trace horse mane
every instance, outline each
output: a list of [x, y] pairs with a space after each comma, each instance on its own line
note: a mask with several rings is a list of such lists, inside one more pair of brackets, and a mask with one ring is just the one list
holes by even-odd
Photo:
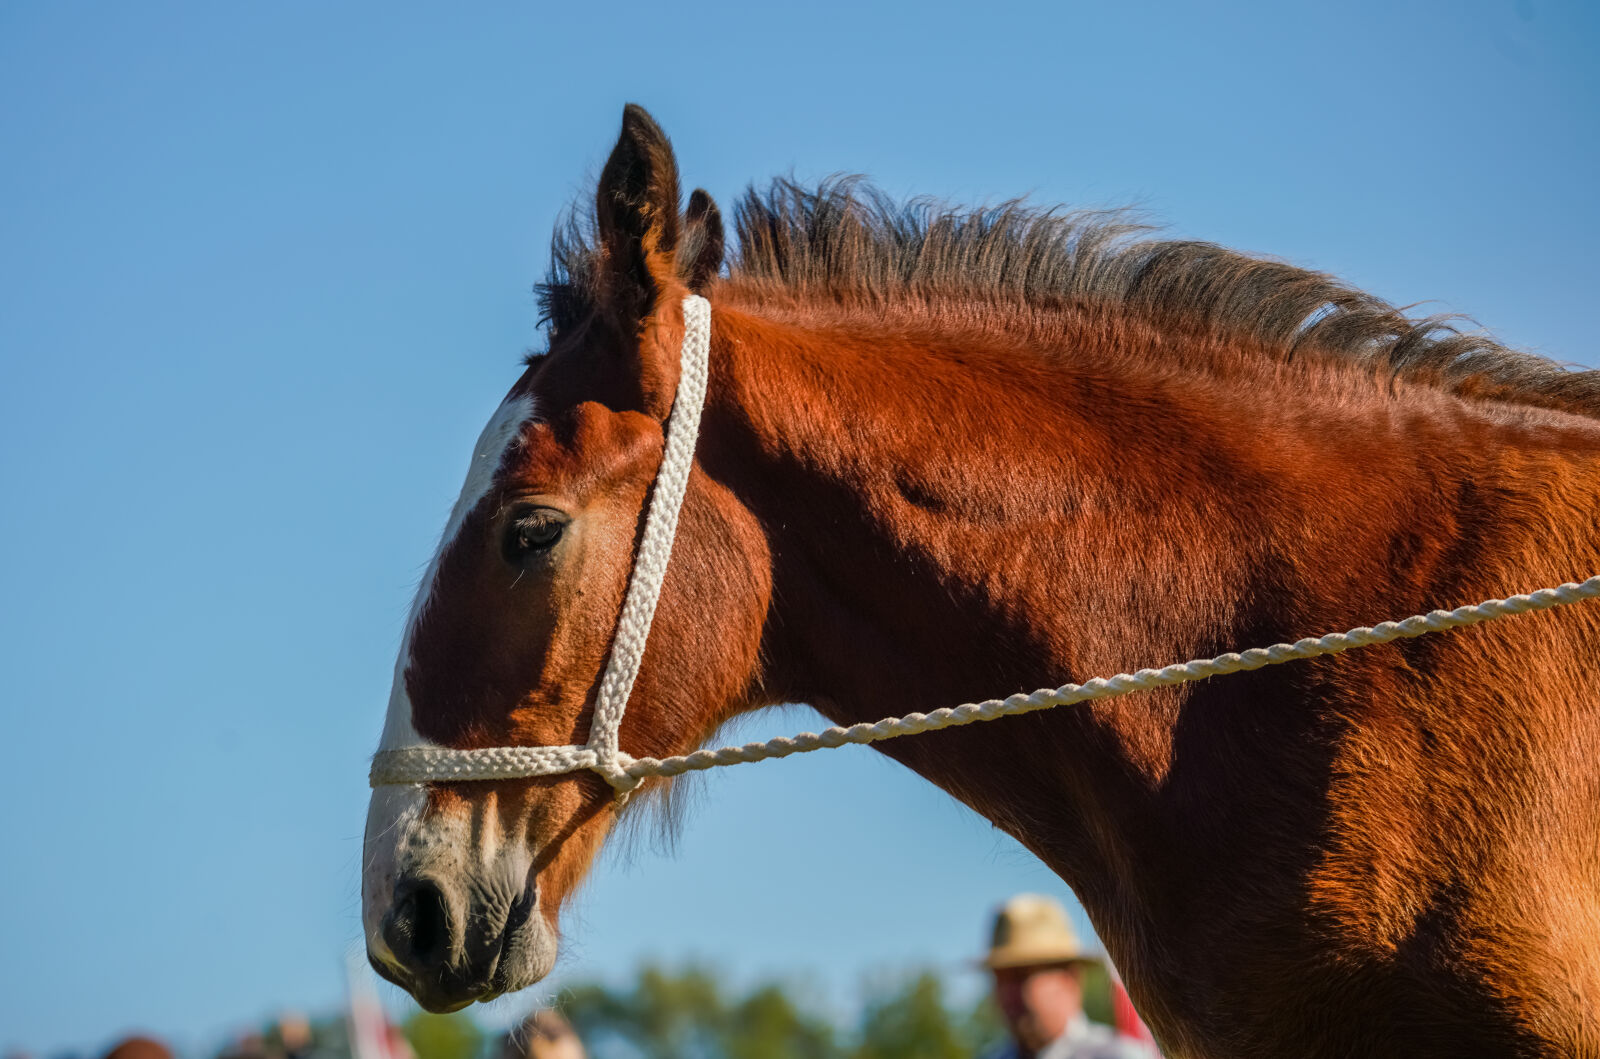
[[[754, 302], [818, 303], [880, 311], [907, 305], [935, 312], [963, 302], [1039, 311], [1106, 308], [1206, 341], [1239, 343], [1284, 361], [1307, 357], [1340, 361], [1384, 377], [1434, 386], [1461, 397], [1541, 407], [1600, 419], [1600, 371], [1575, 371], [1547, 358], [1507, 347], [1455, 314], [1409, 317], [1405, 311], [1326, 274], [1202, 241], [1151, 238], [1154, 229], [1123, 210], [1062, 210], [1011, 200], [989, 208], [962, 209], [924, 198], [901, 204], [859, 177], [837, 177], [810, 189], [786, 178], [747, 192], [735, 210], [736, 249], [720, 284]], [[598, 303], [605, 277], [590, 220], [570, 214], [553, 239], [551, 273], [538, 288], [544, 320], [555, 335], [580, 325]], [[690, 227], [679, 260], [694, 261], [702, 233]]]

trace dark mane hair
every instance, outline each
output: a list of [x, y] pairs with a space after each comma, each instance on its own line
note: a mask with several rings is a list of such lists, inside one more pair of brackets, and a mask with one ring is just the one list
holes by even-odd
[[[1465, 397], [1543, 407], [1600, 418], [1600, 371], [1575, 371], [1540, 356], [1509, 348], [1478, 330], [1462, 330], [1459, 315], [1415, 317], [1332, 276], [1200, 241], [1150, 238], [1153, 229], [1122, 211], [1068, 211], [1011, 200], [990, 208], [963, 209], [924, 199], [901, 204], [856, 176], [827, 180], [813, 190], [785, 178], [747, 192], [734, 213], [737, 244], [723, 283], [757, 300], [783, 298], [883, 308], [906, 301], [930, 307], [959, 298], [1045, 310], [1067, 306], [1104, 306], [1208, 338], [1240, 338], [1286, 359], [1308, 354], [1356, 362], [1393, 377], [1430, 384]], [[544, 319], [556, 333], [579, 325], [597, 303], [602, 276], [589, 221], [573, 214], [555, 232], [550, 276], [538, 287]], [[679, 260], [692, 261], [698, 248], [684, 246]]]

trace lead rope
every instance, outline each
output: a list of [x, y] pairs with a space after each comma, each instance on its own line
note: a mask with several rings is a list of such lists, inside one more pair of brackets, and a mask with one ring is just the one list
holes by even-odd
[[1137, 692], [1473, 625], [1505, 616], [1544, 610], [1600, 596], [1600, 576], [1530, 593], [1301, 640], [1064, 686], [866, 723], [661, 759], [632, 757], [619, 750], [620, 724], [644, 651], [667, 566], [690, 470], [708, 376], [711, 307], [705, 299], [692, 295], [683, 301], [685, 327], [679, 387], [667, 425], [663, 458], [646, 516], [645, 528], [595, 705], [591, 734], [585, 746], [461, 749], [421, 746], [382, 751], [374, 756], [368, 783], [373, 787], [397, 784], [529, 778], [591, 769], [611, 783], [621, 803], [646, 779], [847, 745], [868, 743], [1081, 702], [1110, 699]]

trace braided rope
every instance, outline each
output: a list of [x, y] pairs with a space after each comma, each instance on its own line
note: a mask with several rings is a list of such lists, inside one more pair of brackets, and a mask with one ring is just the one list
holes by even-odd
[[627, 767], [629, 774], [639, 777], [678, 775], [690, 771], [790, 755], [849, 744], [864, 744], [1076, 703], [1117, 698], [1124, 695], [1297, 660], [1335, 654], [1359, 647], [1463, 627], [1508, 615], [1548, 609], [1600, 596], [1600, 575], [1579, 584], [1573, 583], [1448, 611], [1438, 610], [1399, 621], [1254, 649], [1153, 669], [1146, 669], [1035, 692], [864, 723], [740, 746], [700, 751], [667, 759], [639, 758]]
[[642, 658], [667, 565], [690, 470], [708, 376], [711, 307], [704, 299], [692, 296], [684, 300], [685, 329], [680, 387], [669, 419], [662, 463], [649, 505], [644, 533], [597, 698], [590, 738], [586, 746], [504, 747], [465, 750], [427, 746], [381, 751], [373, 757], [370, 785], [528, 778], [590, 769], [604, 776], [623, 801], [644, 779], [792, 755], [851, 744], [863, 744], [1087, 701], [1106, 700], [1137, 692], [1473, 625], [1509, 615], [1543, 610], [1600, 596], [1600, 577], [1448, 611], [1442, 610], [1367, 627], [1111, 677], [883, 720], [661, 759], [631, 757], [617, 748], [621, 721]]
[[[1335, 654], [1355, 648], [1469, 626], [1505, 616], [1543, 610], [1600, 597], [1600, 575], [1584, 581], [1446, 611], [1438, 610], [1393, 622], [1203, 659], [1021, 694], [866, 723], [737, 746], [727, 746], [664, 759], [619, 757], [625, 773], [635, 781], [855, 744], [864, 744], [1076, 703], [1117, 698], [1124, 695], [1297, 660]], [[500, 748], [460, 751], [410, 750], [390, 751], [373, 764], [373, 783], [515, 778], [555, 774], [594, 766], [580, 759], [561, 757], [558, 753], [582, 748]]]
[[648, 507], [645, 527], [617, 626], [611, 653], [598, 691], [588, 746], [597, 756], [595, 767], [623, 797], [641, 781], [627, 774], [618, 745], [621, 721], [642, 659], [671, 554], [681, 506], [690, 475], [709, 373], [710, 305], [704, 298], [690, 295], [682, 302], [685, 330], [680, 359], [680, 381], [668, 421], [662, 462]]

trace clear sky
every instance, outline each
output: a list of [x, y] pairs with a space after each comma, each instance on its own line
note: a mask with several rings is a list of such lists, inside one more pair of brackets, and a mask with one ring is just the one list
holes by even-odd
[[[1175, 231], [1333, 271], [1393, 301], [1467, 312], [1509, 341], [1566, 360], [1600, 364], [1595, 342], [1600, 7], [1580, 0], [1287, 3], [656, 4], [90, 4], [11, 1], [0, 8], [0, 693], [5, 729], [0, 789], [0, 1047], [88, 1051], [139, 1025], [198, 1049], [286, 1004], [319, 1010], [338, 1002], [344, 952], [360, 936], [357, 886], [367, 758], [376, 743], [403, 612], [460, 484], [469, 446], [538, 338], [533, 295], [558, 211], [590, 186], [630, 99], [648, 106], [675, 141], [686, 186], [704, 185], [725, 204], [751, 180], [862, 171], [896, 194], [1142, 206]], [[676, 853], [608, 857], [572, 917], [562, 977], [626, 975], [637, 956], [711, 959], [735, 974], [802, 973], [847, 997], [863, 974], [928, 961], [956, 972], [980, 947], [986, 909], [1016, 889], [1065, 890], [1012, 841], [872, 751], [855, 749], [722, 771], [706, 780]], [[750, 723], [752, 737], [810, 727], [811, 715], [796, 710]]]

